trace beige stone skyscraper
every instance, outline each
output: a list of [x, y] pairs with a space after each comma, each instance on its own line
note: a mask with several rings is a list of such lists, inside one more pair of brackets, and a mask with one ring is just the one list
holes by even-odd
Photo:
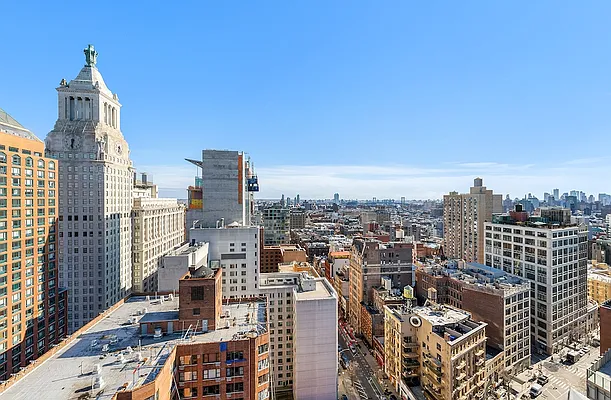
[[59, 240], [59, 285], [69, 290], [68, 317], [69, 332], [73, 332], [130, 293], [132, 287], [131, 248], [132, 229], [131, 218], [133, 171], [128, 145], [121, 131], [121, 106], [117, 94], [110, 91], [96, 65], [97, 53], [90, 44], [84, 51], [86, 61], [76, 78], [68, 82], [63, 78], [58, 89], [58, 118], [53, 129], [46, 137], [46, 157], [59, 159], [59, 220], [58, 224]]
[[492, 220], [492, 214], [502, 213], [502, 195], [495, 194], [484, 186], [482, 178], [475, 178], [469, 193], [463, 194], [452, 192], [444, 196], [444, 254], [450, 258], [463, 259], [470, 262], [484, 263], [484, 222]]

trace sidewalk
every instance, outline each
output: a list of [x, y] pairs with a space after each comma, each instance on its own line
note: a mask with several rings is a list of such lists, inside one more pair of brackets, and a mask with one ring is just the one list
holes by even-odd
[[375, 358], [370, 352], [370, 350], [364, 342], [360, 339], [358, 339], [358, 343], [362, 346], [360, 350], [363, 355], [363, 357], [367, 363], [372, 369], [374, 371], [376, 371], [374, 378], [374, 382], [377, 383], [379, 388], [383, 394], [386, 389], [391, 393], [385, 398], [388, 398], [392, 393], [398, 400], [400, 397], [393, 386], [389, 380], [383, 378], [384, 374], [383, 368], [380, 367]]

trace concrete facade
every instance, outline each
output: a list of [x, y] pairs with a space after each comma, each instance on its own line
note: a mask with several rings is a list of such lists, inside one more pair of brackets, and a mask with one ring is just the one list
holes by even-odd
[[338, 334], [337, 330], [338, 310], [337, 297], [334, 290], [325, 278], [320, 279], [301, 279], [299, 289], [294, 291], [295, 302], [294, 333], [294, 370], [295, 377], [293, 395], [295, 399], [338, 399], [338, 355], [337, 351], [338, 343]]
[[178, 203], [176, 199], [162, 198], [148, 198], [142, 197], [133, 199], [132, 218], [133, 234], [132, 239], [133, 281], [133, 291], [142, 293], [158, 291], [158, 271], [163, 255], [185, 242], [185, 207]]
[[183, 277], [190, 269], [198, 269], [208, 266], [208, 243], [187, 243], [182, 246], [170, 251], [161, 258], [161, 264], [158, 273], [158, 290], [161, 292], [167, 292], [178, 291], [178, 285], [179, 279]]
[[108, 89], [96, 65], [97, 54], [91, 45], [85, 51], [87, 62], [76, 78], [67, 83], [64, 79], [58, 88], [58, 118], [52, 131], [47, 135], [45, 155], [60, 160], [59, 179], [59, 234], [64, 241], [59, 245], [59, 285], [69, 290], [69, 330], [73, 331], [95, 317], [101, 312], [130, 293], [132, 286], [132, 254], [131, 247], [132, 233], [131, 210], [132, 203], [133, 169], [128, 145], [121, 131], [121, 106], [117, 95]]
[[532, 291], [531, 306], [531, 315], [535, 322], [531, 324], [532, 343], [535, 348], [548, 354], [558, 352], [560, 346], [587, 334], [587, 230], [585, 226], [569, 225], [542, 221], [538, 217], [519, 223], [515, 222], [514, 216], [497, 216], [492, 222], [485, 223], [485, 261], [487, 265], [526, 279], [531, 282]]
[[189, 230], [189, 240], [197, 242], [207, 242], [209, 246], [209, 267], [213, 269], [223, 269], [223, 298], [246, 298], [260, 294], [258, 288], [260, 273], [260, 227], [233, 226], [234, 227], [212, 228], [195, 228]]
[[307, 216], [305, 211], [301, 209], [291, 209], [290, 214], [290, 228], [291, 230], [298, 229], [304, 229], [306, 226]]
[[[307, 273], [298, 266], [294, 265], [290, 268], [286, 267], [281, 272], [261, 274], [260, 293], [268, 298], [269, 308], [272, 373], [272, 388], [279, 395], [292, 391], [294, 398], [311, 398], [330, 399], [337, 398], [337, 381], [333, 384], [333, 380], [337, 378], [337, 312], [338, 308], [337, 295], [326, 279], [313, 278], [311, 267]], [[321, 387], [314, 390], [311, 385], [317, 385], [321, 382]]]
[[190, 207], [187, 214], [187, 226], [192, 227], [194, 223], [203, 228], [215, 228], [223, 221], [226, 226], [235, 222], [241, 225], [250, 226], [254, 207], [253, 186], [248, 180], [254, 177], [250, 160], [243, 152], [223, 150], [202, 150], [202, 161], [187, 160], [201, 168], [202, 198], [202, 208]]
[[290, 240], [290, 220], [289, 209], [283, 207], [279, 204], [275, 204], [261, 210], [262, 224], [264, 228], [264, 246], [275, 246], [283, 244], [287, 244]]

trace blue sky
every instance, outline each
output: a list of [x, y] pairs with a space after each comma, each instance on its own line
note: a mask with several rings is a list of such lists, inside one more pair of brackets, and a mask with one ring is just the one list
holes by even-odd
[[42, 138], [55, 123], [57, 102], [55, 87], [62, 78], [73, 79], [84, 63], [82, 49], [92, 42], [99, 53], [98, 66], [111, 90], [119, 95], [122, 105], [122, 128], [138, 170], [151, 172], [165, 195], [183, 197], [196, 171], [183, 158], [198, 158], [202, 148], [246, 150], [254, 161], [261, 184], [260, 197], [292, 196], [330, 198], [336, 191], [344, 198], [435, 198], [451, 190], [466, 191], [477, 174], [488, 187], [515, 197], [530, 192], [539, 195], [557, 186], [564, 192], [576, 188], [590, 193], [609, 192], [609, 136], [611, 125], [611, 23], [611, 2], [600, 1], [581, 2], [557, 1], [527, 2], [286, 1], [200, 2], [6, 2], [1, 6], [0, 106]]

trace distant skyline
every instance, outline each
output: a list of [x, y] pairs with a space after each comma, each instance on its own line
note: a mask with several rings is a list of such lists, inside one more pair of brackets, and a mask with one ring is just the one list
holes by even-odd
[[[62, 78], [74, 79], [84, 62], [82, 50], [91, 42], [99, 53], [98, 66], [109, 88], [118, 94], [122, 105], [122, 126], [136, 169], [151, 173], [163, 196], [186, 198], [186, 186], [192, 184], [196, 169], [182, 159], [200, 157], [202, 148], [243, 150], [251, 155], [262, 186], [258, 198], [279, 198], [281, 194], [311, 198], [331, 198], [336, 191], [344, 198], [435, 199], [450, 191], [466, 192], [477, 175], [496, 193], [518, 197], [530, 192], [541, 198], [543, 192], [581, 190], [591, 195], [609, 191], [609, 149], [604, 142], [611, 131], [611, 53], [609, 49], [611, 2], [595, 1], [584, 4], [563, 1], [438, 3], [339, 1], [226, 3], [194, 2], [137, 4], [109, 0], [102, 8], [96, 3], [9, 2], [1, 8], [7, 17], [0, 26], [4, 60], [0, 65], [0, 106], [42, 139], [51, 130], [58, 114], [56, 88]], [[72, 15], [82, 19], [78, 28], [67, 22]]]
[[[482, 177], [484, 186], [505, 197], [508, 193], [511, 198], [521, 198], [530, 193], [542, 200], [545, 192], [552, 193], [553, 188], [558, 188], [561, 194], [575, 189], [597, 197], [599, 193], [610, 193], [606, 186], [608, 169], [600, 168], [600, 164], [609, 163], [609, 158], [604, 162], [598, 159], [575, 159], [547, 167], [528, 165], [515, 166], [491, 163], [440, 163], [439, 168], [427, 169], [399, 165], [382, 167], [350, 166], [281, 166], [270, 168], [256, 168], [261, 190], [255, 198], [260, 199], [280, 199], [281, 195], [293, 198], [299, 193], [301, 199], [332, 199], [334, 193], [339, 193], [342, 199], [399, 199], [404, 196], [407, 200], [440, 199], [451, 190], [461, 193], [468, 192], [473, 183], [473, 178]], [[186, 198], [186, 186], [193, 184], [196, 168], [187, 166], [177, 168], [164, 166], [149, 166], [141, 170], [148, 172], [156, 183], [161, 182], [163, 195], [181, 198]], [[579, 182], [583, 175], [594, 177], [592, 185], [587, 186], [583, 183], [575, 187], [566, 187], [567, 181]]]

